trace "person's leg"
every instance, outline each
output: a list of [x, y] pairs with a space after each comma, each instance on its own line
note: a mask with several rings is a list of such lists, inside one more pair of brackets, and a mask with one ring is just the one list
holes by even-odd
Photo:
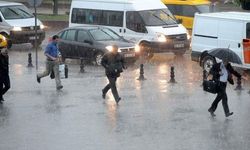
[[116, 84], [116, 79], [118, 78], [114, 77], [110, 77], [109, 80], [111, 89], [113, 96], [117, 103], [118, 103], [120, 99], [117, 89]]
[[[109, 82], [102, 90], [102, 97], [105, 98], [106, 94], [111, 87], [110, 82], [109, 80]], [[109, 79], [108, 75], [107, 78]]]
[[2, 91], [2, 95], [4, 95], [10, 88], [10, 80], [9, 75], [6, 75], [3, 80], [4, 89], [3, 87]]
[[215, 112], [215, 111], [217, 108], [218, 104], [222, 98], [222, 93], [220, 92], [218, 93], [217, 94], [217, 95], [210, 108], [209, 107], [209, 112]]
[[46, 61], [46, 68], [44, 72], [39, 74], [37, 74], [37, 78], [39, 79], [49, 75], [51, 72], [53, 64], [53, 61]]
[[53, 65], [53, 69], [55, 77], [56, 85], [56, 86], [58, 90], [63, 88], [63, 85], [62, 87], [59, 73], [59, 63], [58, 62], [54, 62]]
[[2, 95], [3, 87], [3, 82], [1, 80], [0, 78], [0, 104], [2, 100], [3, 102], [3, 93]]

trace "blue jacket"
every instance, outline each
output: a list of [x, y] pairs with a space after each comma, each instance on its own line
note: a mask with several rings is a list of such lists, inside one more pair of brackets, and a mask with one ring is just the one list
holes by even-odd
[[46, 48], [44, 53], [56, 58], [57, 58], [60, 53], [58, 49], [57, 44], [56, 42], [52, 42], [48, 44]]

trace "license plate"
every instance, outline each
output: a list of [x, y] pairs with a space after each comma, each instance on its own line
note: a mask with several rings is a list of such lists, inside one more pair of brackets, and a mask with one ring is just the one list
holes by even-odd
[[124, 57], [135, 57], [135, 53], [131, 53], [129, 54], [124, 54]]
[[[32, 36], [28, 38], [31, 40], [35, 40], [35, 36]], [[37, 38], [38, 39], [39, 39], [38, 35]]]
[[174, 44], [174, 48], [183, 48], [184, 47], [184, 43], [180, 43], [178, 44]]

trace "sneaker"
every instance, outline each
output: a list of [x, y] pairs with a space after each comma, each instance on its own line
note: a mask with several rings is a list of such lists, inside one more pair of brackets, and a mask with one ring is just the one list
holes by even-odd
[[234, 112], [229, 112], [231, 113], [228, 113], [224, 116], [228, 117], [234, 114], [232, 113]]
[[210, 112], [211, 116], [214, 117], [216, 116], [212, 110], [210, 109], [208, 109], [208, 112]]
[[37, 82], [40, 83], [41, 81], [41, 77], [40, 79], [37, 75]]
[[105, 99], [106, 95], [102, 89], [102, 98]]
[[58, 85], [57, 90], [59, 90], [63, 88], [62, 84], [61, 86], [59, 86]]
[[119, 97], [119, 98], [115, 100], [117, 104], [118, 104], [121, 99], [121, 97]]

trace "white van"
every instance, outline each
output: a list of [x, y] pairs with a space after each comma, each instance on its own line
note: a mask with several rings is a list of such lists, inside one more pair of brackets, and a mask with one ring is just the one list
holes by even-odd
[[[20, 3], [9, 2], [5, 1], [0, 1], [0, 34], [1, 34], [8, 38], [10, 45], [9, 43], [9, 47], [10, 49], [12, 42], [13, 44], [26, 43], [31, 43], [33, 46], [35, 42], [35, 18], [33, 14], [29, 11], [27, 7]], [[37, 20], [37, 29], [38, 37], [37, 35], [38, 42], [37, 42], [39, 46], [44, 39], [45, 37], [45, 32], [43, 29], [44, 27], [41, 21]]]
[[212, 66], [215, 62], [215, 59], [207, 54], [207, 50], [208, 51], [214, 48], [228, 48], [232, 50], [241, 58], [243, 65], [239, 65], [233, 64], [236, 66], [250, 69], [250, 64], [243, 58], [248, 56], [244, 56], [243, 41], [244, 40], [250, 39], [250, 13], [238, 12], [218, 12], [216, 13], [195, 14], [194, 24], [193, 27], [191, 47], [192, 51], [191, 53], [191, 57], [193, 61], [198, 61], [203, 68], [208, 71]]
[[92, 0], [72, 0], [69, 21], [69, 26], [90, 25], [101, 25], [110, 28], [128, 40], [133, 41], [142, 46], [142, 49], [149, 53], [170, 52], [177, 54], [184, 54], [186, 50], [188, 50], [190, 46], [189, 37], [186, 28], [181, 24], [179, 24], [175, 18], [164, 4], [159, 0]]

